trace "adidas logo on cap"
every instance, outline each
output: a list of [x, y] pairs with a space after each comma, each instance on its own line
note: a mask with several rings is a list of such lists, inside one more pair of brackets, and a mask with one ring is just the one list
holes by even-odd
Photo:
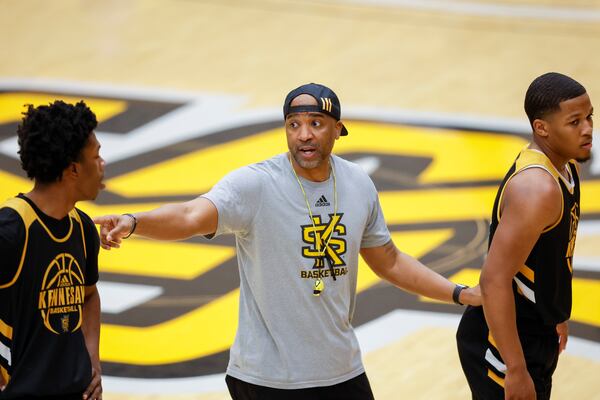
[[330, 204], [324, 195], [322, 195], [317, 201], [315, 204], [315, 207], [321, 207], [330, 206]]

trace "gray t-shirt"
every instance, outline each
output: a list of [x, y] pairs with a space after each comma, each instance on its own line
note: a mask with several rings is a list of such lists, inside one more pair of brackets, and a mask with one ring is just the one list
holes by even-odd
[[[303, 193], [293, 173], [287, 154], [281, 154], [268, 160], [235, 170], [223, 178], [204, 196], [214, 203], [218, 211], [218, 226], [216, 235], [231, 233], [235, 234], [240, 277], [239, 323], [227, 371], [229, 375], [253, 384], [283, 389], [292, 389], [333, 385], [353, 378], [364, 372], [359, 346], [351, 324], [355, 303], [359, 252], [361, 248], [381, 246], [391, 239], [382, 214], [376, 190], [369, 176], [357, 165], [333, 155], [338, 201], [337, 213], [334, 219], [334, 193], [333, 176], [323, 182], [311, 182], [300, 177], [315, 220], [316, 235], [310, 219]], [[331, 278], [328, 264], [317, 257], [316, 240], [325, 242], [333, 231], [329, 244], [336, 280]], [[315, 280], [320, 277], [325, 280], [325, 288], [319, 297], [313, 295]]]

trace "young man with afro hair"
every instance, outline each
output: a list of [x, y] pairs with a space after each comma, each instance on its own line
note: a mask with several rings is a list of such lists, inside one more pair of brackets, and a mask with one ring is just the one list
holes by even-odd
[[34, 183], [31, 192], [19, 194], [0, 205], [0, 339], [0, 399], [42, 398], [47, 399], [102, 399], [99, 355], [100, 301], [97, 289], [99, 240], [98, 234], [90, 218], [75, 206], [78, 201], [94, 200], [103, 186], [104, 162], [99, 153], [100, 145], [94, 133], [97, 123], [96, 117], [83, 101], [73, 105], [56, 100], [53, 104], [36, 107], [29, 105], [18, 131], [19, 152], [22, 167]]

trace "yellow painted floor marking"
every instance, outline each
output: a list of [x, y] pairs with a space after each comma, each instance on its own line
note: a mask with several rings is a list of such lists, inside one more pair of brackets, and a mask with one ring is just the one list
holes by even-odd
[[42, 105], [46, 105], [56, 100], [62, 100], [68, 103], [76, 103], [83, 99], [86, 103], [95, 114], [99, 122], [107, 120], [121, 113], [127, 109], [127, 102], [118, 100], [112, 100], [92, 98], [85, 98], [82, 96], [73, 97], [69, 96], [41, 94], [39, 93], [0, 93], [0, 124], [21, 121], [22, 117], [22, 113], [26, 110], [24, 104], [31, 104], [35, 106]]
[[102, 339], [100, 343], [100, 352], [102, 361], [138, 365], [151, 365], [181, 362], [217, 353], [228, 349], [233, 342], [237, 325], [239, 288], [204, 306], [170, 321], [146, 328], [121, 326], [108, 324], [102, 325]]
[[266, 132], [194, 152], [160, 163], [128, 173], [108, 181], [106, 186], [111, 190], [124, 196], [141, 196], [187, 194], [200, 194], [206, 192], [225, 175], [231, 171], [246, 165], [260, 161], [287, 150], [285, 135], [282, 129]]
[[[335, 153], [341, 155], [351, 152], [363, 152], [383, 154], [431, 157], [434, 161], [419, 178], [421, 183], [448, 182], [499, 179], [505, 174], [506, 170], [526, 142], [522, 139], [514, 136], [401, 126], [376, 123], [350, 122], [347, 127], [352, 131], [351, 139], [341, 138], [336, 144]], [[184, 155], [110, 180], [107, 187], [125, 197], [201, 193], [207, 191], [223, 176], [232, 170], [286, 151], [285, 130], [279, 128]], [[189, 179], [189, 171], [199, 171], [193, 179]], [[373, 140], [374, 135], [385, 137], [385, 140]], [[481, 149], [494, 148], [494, 152], [486, 152]]]
[[413, 190], [389, 192], [380, 192], [379, 197], [387, 224], [418, 223], [480, 219], [489, 219], [491, 214], [494, 199], [497, 191], [497, 187], [477, 187], [473, 188], [461, 188], [426, 190]]
[[580, 322], [596, 326], [600, 328], [600, 280], [583, 279], [574, 277], [573, 282], [573, 305], [571, 319]]
[[[484, 187], [440, 189], [424, 190], [392, 191], [381, 192], [379, 196], [385, 217], [388, 224], [410, 223], [483, 219], [490, 219], [492, 207], [497, 191], [497, 186], [487, 186]], [[584, 219], [586, 213], [600, 213], [600, 180], [582, 182], [582, 193], [581, 208]]]
[[581, 207], [582, 219], [585, 219], [585, 213], [600, 213], [600, 180], [588, 180], [581, 182]]
[[197, 244], [177, 242], [166, 242], [136, 239], [132, 238], [123, 243], [121, 248], [108, 251], [101, 251], [99, 260], [101, 272], [105, 272], [162, 277], [181, 279], [192, 279], [208, 271], [235, 256], [235, 249], [231, 247], [202, 244]]
[[13, 197], [19, 193], [23, 192], [27, 192], [33, 188], [33, 182], [18, 176], [12, 174], [2, 170], [0, 170], [0, 203], [1, 203], [8, 199]]
[[[405, 126], [379, 123], [349, 122], [348, 128], [352, 134], [351, 140], [338, 140], [335, 150], [337, 153], [354, 152], [368, 152], [395, 155], [430, 157], [434, 160], [417, 180], [421, 183], [456, 182], [498, 179], [504, 175], [509, 165], [527, 143], [525, 139], [512, 135], [502, 135], [478, 132]], [[385, 137], [385, 140], [373, 140], [375, 136]], [[494, 148], [493, 152], [485, 151]]]

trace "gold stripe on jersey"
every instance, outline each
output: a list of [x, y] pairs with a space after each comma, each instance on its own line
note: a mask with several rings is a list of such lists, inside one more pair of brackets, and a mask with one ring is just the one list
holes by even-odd
[[497, 349], [498, 348], [494, 338], [493, 337], [490, 331], [488, 334], [488, 341], [493, 347]]
[[490, 378], [499, 385], [503, 387], [504, 389], [504, 379], [500, 377], [493, 371], [489, 368], [488, 369], [488, 377]]
[[25, 226], [25, 238], [20, 261], [15, 275], [11, 281], [3, 285], [0, 285], [0, 289], [8, 288], [15, 283], [20, 275], [24, 262], [28, 243], [29, 233], [29, 228], [34, 221], [37, 220], [37, 216], [31, 207], [24, 200], [17, 198], [13, 198], [8, 200], [0, 206], [0, 208], [10, 208], [16, 211], [20, 216]]
[[526, 265], [524, 265], [519, 269], [518, 273], [519, 272], [532, 283], [536, 282], [535, 281], [535, 274], [533, 270]]
[[[502, 203], [505, 190], [512, 178], [520, 172], [526, 169], [533, 168], [540, 168], [546, 170], [554, 179], [562, 193], [559, 180], [563, 180], [568, 191], [573, 195], [574, 186], [571, 186], [557, 170], [547, 156], [543, 152], [525, 147], [520, 153], [515, 162], [515, 170], [506, 181], [501, 191], [496, 212], [496, 216], [499, 223], [501, 216]], [[556, 222], [544, 229], [542, 233], [545, 233], [551, 230], [559, 224], [562, 219], [563, 214], [564, 202], [563, 196], [561, 196], [561, 200], [560, 215]]]
[[12, 340], [12, 337], [13, 331], [12, 327], [7, 324], [1, 319], [0, 320], [0, 334], [5, 337], [11, 340]]
[[21, 217], [25, 222], [26, 228], [28, 230], [30, 225], [37, 219], [40, 224], [47, 232], [51, 239], [59, 243], [64, 243], [69, 239], [73, 229], [73, 223], [71, 218], [69, 218], [70, 227], [68, 232], [63, 238], [59, 238], [55, 237], [49, 229], [44, 223], [37, 215], [33, 208], [29, 204], [27, 201], [16, 197], [11, 199], [4, 203], [3, 207], [9, 207], [13, 209], [18, 212]]
[[6, 383], [8, 383], [10, 380], [10, 375], [9, 375], [7, 370], [0, 365], [0, 374]]
[[69, 215], [77, 221], [80, 227], [82, 238], [83, 247], [84, 253], [84, 257], [87, 258], [87, 253], [85, 235], [82, 221], [79, 214], [76, 209], [74, 209], [69, 212]]

